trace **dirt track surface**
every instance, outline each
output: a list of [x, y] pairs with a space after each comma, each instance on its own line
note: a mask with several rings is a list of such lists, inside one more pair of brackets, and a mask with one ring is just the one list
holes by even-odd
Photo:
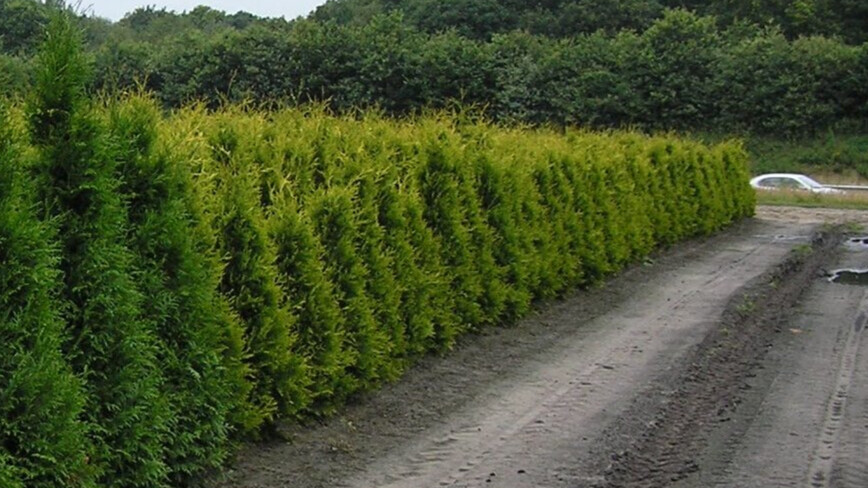
[[865, 488], [868, 483], [868, 353], [864, 347], [868, 288], [830, 283], [822, 276], [827, 269], [868, 267], [868, 249], [844, 247], [837, 236], [815, 237], [824, 222], [868, 221], [862, 212], [759, 208], [756, 217], [713, 237], [678, 245], [618, 275], [598, 289], [573, 293], [555, 302], [539, 305], [538, 312], [516, 325], [466, 338], [445, 357], [427, 357], [399, 382], [357, 400], [342, 415], [317, 425], [285, 427], [285, 441], [247, 448], [222, 487], [501, 487], [716, 486], [735, 487], [800, 486]]

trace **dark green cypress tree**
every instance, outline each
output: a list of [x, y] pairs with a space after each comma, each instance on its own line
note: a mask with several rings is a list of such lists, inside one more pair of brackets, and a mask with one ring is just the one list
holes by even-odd
[[22, 125], [13, 120], [0, 100], [0, 238], [0, 447], [0, 486], [44, 488], [61, 486], [76, 487], [93, 486], [93, 470], [88, 464], [91, 448], [86, 436], [86, 425], [79, 420], [84, 404], [84, 394], [79, 380], [73, 374], [60, 352], [65, 330], [56, 298], [61, 280], [57, 268], [57, 251], [49, 246], [50, 234], [33, 212], [33, 184], [26, 176]]
[[134, 96], [126, 100], [113, 103], [109, 108], [112, 139], [123, 183], [121, 189], [128, 199], [131, 229], [130, 246], [137, 256], [140, 289], [149, 298], [142, 307], [160, 339], [158, 359], [166, 379], [165, 394], [174, 415], [166, 448], [166, 458], [172, 486], [187, 486], [208, 471], [221, 467], [230, 453], [229, 429], [246, 427], [232, 424], [234, 415], [250, 407], [244, 404], [249, 392], [241, 348], [232, 342], [243, 334], [240, 324], [227, 310], [227, 304], [218, 291], [222, 268], [211, 245], [215, 242], [197, 205], [190, 167], [183, 161], [176, 160], [170, 152], [156, 147], [160, 114], [154, 102], [143, 96]]
[[63, 348], [74, 370], [84, 379], [87, 396], [85, 414], [95, 446], [91, 461], [101, 470], [97, 485], [111, 487], [165, 487], [167, 477], [163, 447], [170, 419], [166, 403], [160, 392], [162, 377], [155, 361], [156, 338], [142, 318], [142, 297], [133, 282], [133, 257], [125, 243], [128, 225], [125, 207], [119, 195], [113, 154], [106, 143], [106, 132], [94, 115], [84, 90], [88, 79], [88, 66], [78, 35], [66, 13], [54, 13], [44, 44], [37, 58], [36, 83], [29, 106], [32, 136], [39, 153], [37, 171], [44, 214], [57, 228], [64, 284], [63, 293], [69, 339]]

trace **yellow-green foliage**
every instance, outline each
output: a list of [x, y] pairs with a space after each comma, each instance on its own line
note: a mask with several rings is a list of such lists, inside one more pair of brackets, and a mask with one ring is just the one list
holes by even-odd
[[[31, 189], [52, 213], [59, 261], [45, 247], [44, 276], [66, 275], [57, 292], [67, 305], [65, 334], [47, 343], [45, 354], [57, 356], [60, 346], [77, 379], [58, 363], [52, 377], [66, 384], [70, 405], [90, 408], [79, 425], [70, 416], [69, 435], [90, 435], [93, 473], [71, 457], [67, 474], [82, 470], [82, 486], [189, 486], [229, 457], [234, 439], [264, 432], [280, 418], [332, 414], [353, 394], [397, 378], [419, 355], [451, 348], [462, 333], [520, 319], [536, 301], [594, 283], [661, 246], [716, 230], [753, 212], [754, 195], [747, 182], [746, 154], [737, 142], [708, 147], [672, 136], [507, 129], [438, 114], [400, 123], [371, 113], [337, 119], [316, 108], [268, 113], [237, 105], [210, 113], [196, 106], [165, 117], [144, 97], [100, 105], [74, 98], [73, 117], [39, 123], [43, 110], [32, 109], [31, 148], [21, 136], [16, 149], [40, 157], [40, 178]], [[0, 449], [0, 480], [10, 486], [27, 485], [42, 466], [29, 452]], [[112, 415], [115, 396], [124, 400], [132, 412], [121, 421]], [[51, 296], [49, 283], [33, 289], [39, 297]], [[44, 226], [23, 210], [14, 215], [33, 220], [34, 230]], [[136, 459], [125, 460], [122, 453], [135, 447]], [[82, 183], [73, 186], [62, 175], [75, 175]], [[99, 320], [111, 313], [124, 321]], [[81, 144], [65, 144], [67, 134]], [[23, 248], [8, 249], [26, 258]], [[106, 274], [98, 262], [116, 270]]]
[[208, 121], [206, 139], [209, 146], [210, 159], [206, 160], [204, 170], [213, 177], [216, 209], [213, 223], [218, 235], [217, 247], [226, 263], [220, 288], [229, 298], [230, 303], [244, 325], [246, 350], [254, 377], [253, 402], [261, 408], [267, 420], [293, 415], [305, 408], [308, 402], [307, 384], [309, 380], [306, 358], [295, 353], [296, 316], [288, 306], [280, 285], [276, 264], [277, 256], [274, 244], [268, 235], [267, 218], [263, 206], [255, 146], [256, 119], [222, 114]]
[[602, 134], [502, 128], [438, 114], [400, 123], [371, 113], [336, 118], [317, 108], [266, 113], [232, 106], [210, 115], [193, 108], [175, 115], [166, 123], [201, 134], [211, 147], [198, 180], [217, 187], [244, 184], [246, 195], [236, 195], [229, 207], [225, 196], [211, 201], [217, 222], [239, 205], [268, 216], [270, 241], [260, 245], [275, 252], [277, 280], [295, 317], [291, 327], [298, 340], [291, 348], [310, 363], [312, 412], [329, 412], [352, 392], [398, 376], [412, 358], [427, 351], [449, 348], [463, 332], [521, 317], [536, 299], [555, 296], [575, 286], [588, 285], [661, 246], [692, 236], [709, 233], [753, 212], [753, 195], [747, 183], [746, 155], [737, 142], [710, 147], [672, 136], [650, 137], [628, 132]]

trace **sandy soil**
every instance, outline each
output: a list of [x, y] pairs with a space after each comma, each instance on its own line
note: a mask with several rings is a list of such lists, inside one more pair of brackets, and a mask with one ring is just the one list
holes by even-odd
[[824, 222], [868, 222], [864, 212], [761, 207], [756, 216], [713, 237], [675, 246], [616, 276], [599, 289], [577, 292], [538, 307], [538, 312], [516, 325], [465, 338], [449, 355], [426, 358], [399, 382], [357, 400], [341, 415], [317, 425], [283, 427], [285, 441], [246, 448], [221, 487], [424, 487], [741, 486], [868, 487], [868, 388], [858, 381], [868, 373], [868, 355], [863, 346], [867, 288], [828, 283], [821, 275], [832, 266], [868, 266], [868, 251], [846, 250], [835, 237], [814, 238]]

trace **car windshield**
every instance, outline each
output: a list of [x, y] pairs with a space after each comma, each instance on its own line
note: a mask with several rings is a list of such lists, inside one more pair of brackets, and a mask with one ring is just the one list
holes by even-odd
[[796, 177], [802, 182], [811, 188], [821, 188], [824, 186], [807, 176], [800, 175], [800, 176]]

